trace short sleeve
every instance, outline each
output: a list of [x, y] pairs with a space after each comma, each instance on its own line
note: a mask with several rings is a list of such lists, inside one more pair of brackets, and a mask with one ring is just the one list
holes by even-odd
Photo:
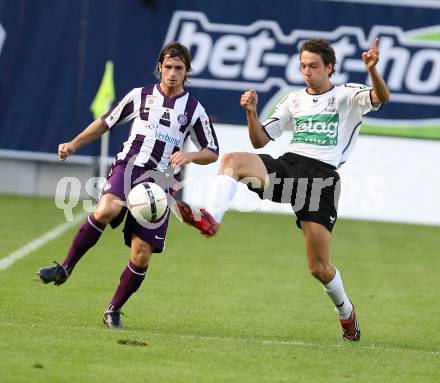
[[289, 94], [282, 99], [275, 107], [275, 109], [271, 116], [263, 123], [263, 128], [271, 140], [280, 137], [286, 125], [290, 122], [291, 118], [291, 114], [289, 110], [289, 106], [291, 102], [292, 94]]
[[218, 141], [212, 124], [204, 108], [199, 104], [198, 104], [195, 111], [193, 120], [194, 122], [190, 128], [190, 134], [191, 140], [198, 149], [200, 150], [204, 148], [207, 148], [218, 154], [219, 150]]
[[355, 105], [359, 106], [363, 115], [369, 112], [379, 110], [383, 104], [381, 104], [375, 107], [372, 102], [371, 95], [372, 88], [366, 86], [362, 84], [349, 83], [345, 85], [346, 89], [348, 93], [348, 101], [349, 105]]
[[140, 89], [133, 89], [121, 100], [117, 103], [105, 114], [101, 118], [101, 120], [108, 129], [110, 129], [117, 124], [122, 123], [129, 121], [134, 118], [135, 110], [136, 110], [135, 105], [136, 102], [139, 97]]

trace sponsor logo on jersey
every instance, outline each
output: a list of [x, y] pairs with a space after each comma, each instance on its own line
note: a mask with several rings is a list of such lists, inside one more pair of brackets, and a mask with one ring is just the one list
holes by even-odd
[[305, 143], [326, 146], [336, 146], [338, 141], [338, 134], [339, 114], [319, 114], [317, 115], [313, 115], [299, 116], [295, 118], [295, 124], [293, 136], [291, 143]]
[[169, 121], [171, 120], [170, 116], [170, 112], [169, 109], [166, 109], [163, 113], [161, 117], [161, 120]]
[[156, 130], [155, 134], [155, 138], [158, 140], [173, 144], [176, 146], [180, 147], [181, 140], [178, 138], [172, 136], [167, 133], [164, 133], [159, 130]]

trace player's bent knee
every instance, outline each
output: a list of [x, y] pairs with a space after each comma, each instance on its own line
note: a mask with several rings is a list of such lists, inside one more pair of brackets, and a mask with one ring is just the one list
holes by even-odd
[[120, 212], [122, 208], [122, 204], [120, 199], [116, 196], [111, 194], [104, 194], [100, 200], [96, 210], [93, 214], [95, 218], [102, 224], [107, 224], [115, 218]]
[[309, 265], [309, 270], [312, 276], [321, 281], [321, 282], [325, 280], [326, 278], [326, 269], [324, 264], [320, 263], [314, 263]]
[[94, 212], [94, 216], [97, 221], [103, 224], [107, 224], [120, 213], [120, 209], [106, 207], [105, 208], [99, 209]]
[[334, 276], [334, 269], [330, 264], [323, 262], [312, 262], [314, 263], [309, 263], [309, 270], [312, 276], [317, 279], [321, 282], [325, 284], [329, 283], [333, 278]]
[[234, 153], [227, 153], [222, 156], [221, 164], [220, 169], [223, 171], [227, 169], [233, 169], [234, 171], [238, 171], [239, 169], [241, 160], [240, 159], [240, 154], [238, 153], [232, 152]]
[[144, 267], [148, 265], [152, 255], [153, 247], [148, 243], [138, 239], [136, 240], [132, 240], [131, 255], [131, 260], [135, 265], [140, 267]]

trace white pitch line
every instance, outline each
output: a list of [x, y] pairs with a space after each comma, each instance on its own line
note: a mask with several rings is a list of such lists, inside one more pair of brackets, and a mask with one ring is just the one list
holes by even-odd
[[[306, 342], [301, 340], [289, 339], [291, 340], [255, 338], [240, 338], [216, 336], [191, 335], [167, 333], [157, 333], [147, 332], [146, 335], [152, 336], [163, 337], [170, 336], [179, 339], [199, 341], [216, 341], [260, 344], [265, 345], [283, 345], [292, 346], [313, 347], [322, 349], [333, 348], [342, 349], [347, 342], [341, 340], [341, 343], [337, 344], [322, 344]], [[387, 352], [410, 352], [430, 354], [431, 355], [440, 356], [440, 351], [433, 351], [429, 350], [406, 348], [390, 347], [372, 344], [370, 345], [354, 344], [359, 348], [366, 350], [377, 350]], [[130, 331], [135, 333], [138, 334], [138, 332]], [[127, 332], [127, 330], [123, 330], [123, 332]]]
[[[212, 336], [185, 334], [181, 334], [164, 332], [163, 333], [157, 332], [144, 331], [125, 329], [119, 330], [115, 330], [104, 327], [100, 328], [96, 327], [76, 326], [52, 326], [51, 329], [57, 329], [73, 331], [78, 330], [94, 331], [99, 332], [107, 331], [112, 334], [123, 336], [124, 335], [133, 335], [137, 337], [143, 337], [142, 340], [146, 340], [145, 337], [151, 337], [172, 338], [189, 341], [243, 343], [247, 343], [274, 346], [294, 346], [315, 348], [322, 349], [344, 349], [350, 342], [346, 342], [341, 339], [340, 343], [334, 344], [316, 343], [308, 342], [298, 339], [270, 339], [266, 338], [244, 337]], [[365, 344], [353, 342], [353, 349], [360, 349], [368, 351], [397, 352], [422, 354], [431, 355], [436, 357], [440, 357], [440, 351], [401, 347], [390, 347], [383, 345], [369, 344]], [[17, 327], [39, 328], [43, 329], [47, 327], [43, 325], [28, 324], [12, 322], [0, 322], [0, 326]]]
[[55, 227], [51, 230], [20, 248], [10, 254], [6, 257], [0, 260], [0, 271], [8, 268], [17, 261], [25, 257], [37, 249], [41, 247], [52, 240], [56, 238], [75, 225], [81, 221], [87, 216], [87, 212], [83, 212], [76, 215], [72, 221], [61, 224]]

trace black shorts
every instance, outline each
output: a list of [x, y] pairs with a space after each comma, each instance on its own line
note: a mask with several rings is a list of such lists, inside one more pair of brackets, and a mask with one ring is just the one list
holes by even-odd
[[259, 155], [267, 170], [269, 177], [269, 183], [264, 190], [249, 183], [247, 185], [250, 190], [258, 194], [261, 199], [266, 199], [280, 203], [290, 203], [297, 217], [297, 226], [301, 228], [300, 221], [312, 221], [323, 225], [331, 232], [337, 219], [337, 208], [340, 191], [340, 177], [333, 166], [314, 159], [289, 152], [276, 159], [266, 154]]

